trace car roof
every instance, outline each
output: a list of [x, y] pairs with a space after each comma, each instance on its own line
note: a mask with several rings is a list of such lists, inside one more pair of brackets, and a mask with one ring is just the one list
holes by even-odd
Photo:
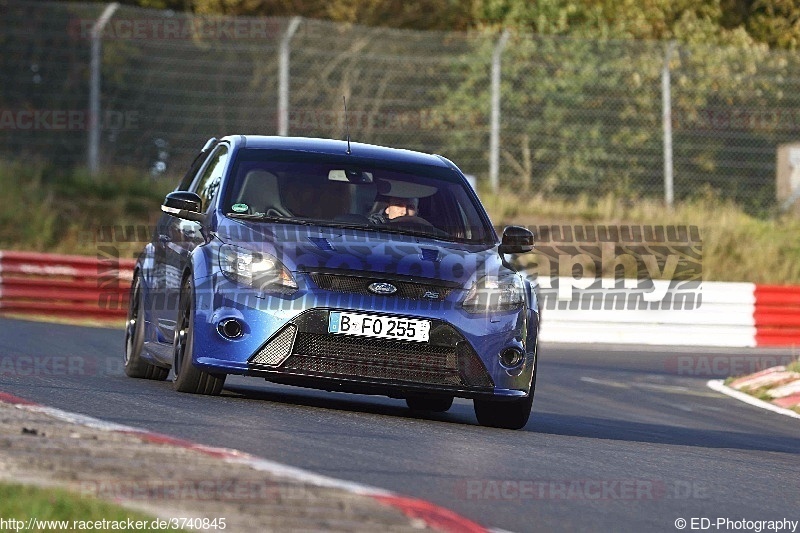
[[[320, 154], [343, 155], [347, 153], [348, 142], [344, 140], [313, 138], [252, 135], [237, 135], [224, 138], [240, 148], [269, 149], [297, 151]], [[350, 142], [350, 154], [355, 157], [397, 162], [412, 163], [449, 168], [456, 168], [453, 164], [441, 156], [408, 150], [361, 143]]]

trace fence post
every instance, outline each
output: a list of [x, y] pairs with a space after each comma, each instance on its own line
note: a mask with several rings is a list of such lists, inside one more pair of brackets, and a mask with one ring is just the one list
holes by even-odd
[[288, 27], [281, 40], [279, 55], [279, 90], [278, 113], [278, 135], [283, 136], [287, 136], [289, 132], [289, 97], [290, 53], [290, 42], [296, 31], [301, 21], [301, 17], [293, 17], [290, 21]]
[[675, 41], [670, 41], [666, 48], [662, 70], [662, 114], [663, 136], [664, 181], [664, 192], [665, 204], [671, 208], [674, 201], [673, 149], [672, 138], [671, 88], [670, 67], [670, 61], [675, 45]]
[[108, 4], [91, 29], [90, 92], [89, 98], [88, 137], [88, 144], [87, 165], [91, 176], [96, 176], [99, 171], [99, 146], [101, 119], [100, 115], [101, 57], [102, 52], [101, 47], [103, 29], [120, 5], [116, 2]]
[[501, 71], [501, 57], [510, 35], [508, 30], [504, 30], [493, 50], [491, 72], [491, 114], [490, 137], [490, 162], [489, 175], [492, 192], [496, 192], [499, 188], [499, 146], [500, 124], [500, 107], [501, 97], [500, 93]]

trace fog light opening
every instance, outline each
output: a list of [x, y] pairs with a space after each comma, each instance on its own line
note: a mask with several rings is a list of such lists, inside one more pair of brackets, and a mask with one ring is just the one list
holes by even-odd
[[502, 350], [500, 354], [500, 360], [501, 364], [505, 367], [514, 367], [520, 364], [523, 359], [523, 355], [522, 351], [517, 348], [507, 348]]
[[221, 321], [218, 325], [218, 330], [221, 335], [226, 338], [231, 339], [235, 339], [241, 337], [243, 333], [243, 328], [241, 324], [238, 320], [234, 319], [226, 319]]

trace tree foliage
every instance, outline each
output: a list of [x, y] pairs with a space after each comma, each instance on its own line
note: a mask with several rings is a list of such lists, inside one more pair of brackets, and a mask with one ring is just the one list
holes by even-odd
[[[202, 14], [268, 16], [300, 16], [367, 25], [412, 29], [452, 31], [504, 26], [546, 35], [567, 35], [586, 38], [613, 38], [666, 40], [686, 38], [714, 43], [725, 41], [732, 34], [745, 33], [753, 40], [777, 48], [796, 50], [800, 45], [800, 4], [795, 0], [476, 0], [420, 0], [412, 2], [404, 0], [122, 0], [122, 3], [152, 8], [186, 11]], [[686, 28], [693, 21], [703, 29], [698, 35], [686, 35]]]
[[[415, 3], [399, 0], [126, 0], [130, 3], [206, 15], [297, 16], [384, 27], [358, 28], [306, 19], [292, 42], [292, 111], [308, 112], [292, 134], [338, 136], [342, 124], [305, 124], [315, 110], [339, 109], [342, 93], [352, 98], [365, 117], [358, 140], [444, 152], [469, 172], [485, 177], [487, 165], [491, 59], [502, 30], [509, 30], [510, 38], [502, 57], [501, 112], [501, 178], [516, 189], [568, 195], [588, 191], [632, 197], [663, 194], [662, 67], [669, 64], [675, 151], [675, 182], [678, 198], [706, 182], [714, 192], [756, 206], [774, 203], [774, 146], [800, 136], [800, 120], [791, 110], [800, 108], [800, 82], [789, 73], [800, 69], [800, 59], [793, 56], [800, 40], [800, 7], [796, 0], [424, 0]], [[180, 44], [109, 42], [104, 46], [104, 103], [138, 107], [150, 126], [161, 128], [174, 144], [188, 145], [195, 131], [227, 131], [229, 125], [261, 132], [275, 124], [276, 45], [288, 19], [275, 17], [271, 40], [255, 43], [197, 40]], [[3, 101], [34, 99], [38, 92], [7, 89]], [[455, 33], [399, 31], [388, 27], [468, 31]], [[220, 95], [232, 95], [238, 106], [221, 106]], [[790, 127], [782, 129], [780, 112], [789, 112]], [[175, 126], [176, 117], [192, 117]], [[777, 119], [763, 120], [773, 110]], [[181, 81], [196, 76], [194, 84]]]
[[[794, 55], [769, 50], [768, 44], [755, 38], [743, 24], [730, 24], [721, 3], [713, 1], [589, 1], [547, 0], [531, 4], [504, 0], [482, 0], [474, 16], [485, 21], [483, 41], [475, 45], [475, 57], [459, 88], [442, 92], [444, 114], [457, 117], [468, 109], [480, 109], [485, 124], [489, 121], [490, 61], [502, 28], [511, 30], [511, 37], [502, 55], [501, 112], [501, 180], [516, 190], [530, 190], [548, 194], [609, 193], [634, 198], [643, 195], [663, 195], [662, 69], [668, 61], [671, 78], [671, 107], [675, 161], [675, 188], [678, 197], [697, 193], [699, 183], [706, 183], [712, 193], [731, 198], [758, 210], [774, 202], [774, 152], [776, 144], [793, 140], [798, 134], [796, 121], [780, 125], [780, 114], [796, 107], [797, 85], [785, 73], [799, 67]], [[476, 149], [462, 129], [449, 138], [446, 152], [458, 160]]]

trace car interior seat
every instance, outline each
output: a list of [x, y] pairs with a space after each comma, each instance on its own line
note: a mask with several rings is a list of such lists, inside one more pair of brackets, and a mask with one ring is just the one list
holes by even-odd
[[257, 169], [248, 172], [244, 178], [242, 186], [236, 199], [236, 203], [248, 204], [250, 213], [262, 213], [287, 217], [293, 216], [291, 212], [283, 205], [277, 176], [269, 171]]

